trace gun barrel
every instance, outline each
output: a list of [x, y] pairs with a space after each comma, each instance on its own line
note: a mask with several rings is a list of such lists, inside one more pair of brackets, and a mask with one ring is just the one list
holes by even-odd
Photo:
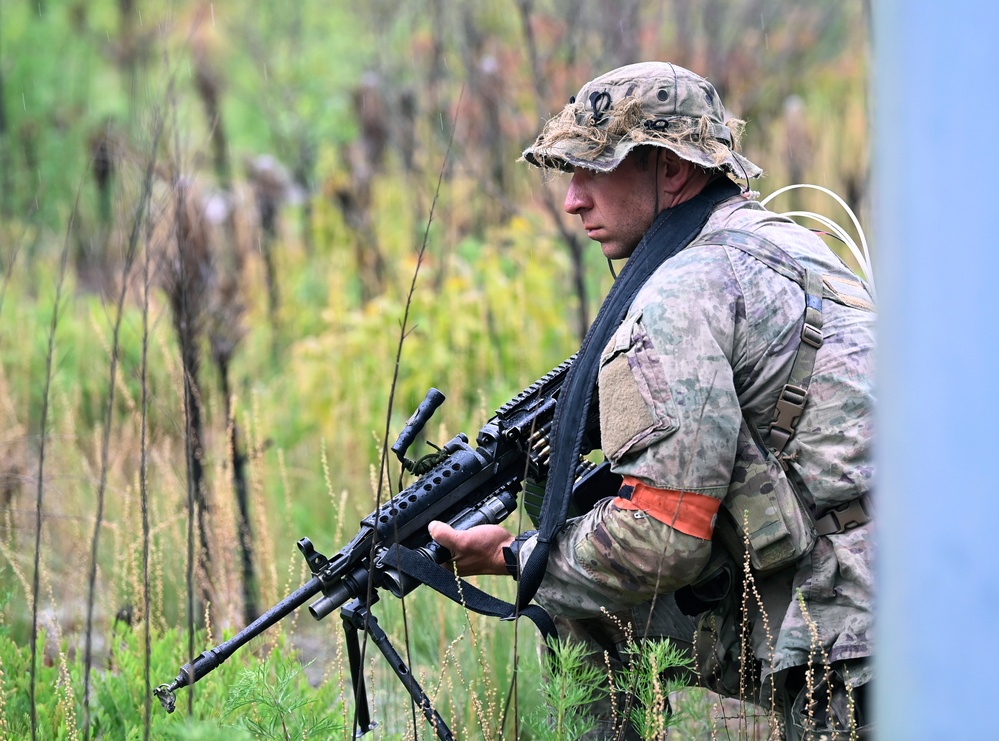
[[167, 712], [173, 712], [176, 703], [174, 693], [177, 689], [194, 684], [219, 666], [244, 644], [284, 618], [321, 591], [322, 585], [320, 580], [316, 576], [304, 585], [286, 597], [230, 639], [211, 649], [205, 651], [192, 662], [184, 665], [172, 683], [160, 685], [154, 692]]

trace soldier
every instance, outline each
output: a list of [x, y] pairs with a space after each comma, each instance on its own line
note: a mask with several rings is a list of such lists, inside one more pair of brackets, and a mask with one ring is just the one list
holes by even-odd
[[[572, 173], [564, 205], [609, 259], [644, 257], [650, 249], [663, 251], [598, 349], [597, 391], [603, 452], [623, 479], [620, 490], [562, 528], [554, 539], [536, 601], [556, 617], [561, 634], [587, 641], [601, 657], [621, 660], [629, 622], [635, 636], [666, 636], [694, 650], [700, 683], [731, 697], [755, 687], [756, 701], [773, 712], [788, 739], [866, 737], [872, 630], [872, 526], [870, 515], [874, 306], [868, 288], [812, 232], [759, 206], [747, 185], [763, 171], [736, 151], [743, 122], [728, 118], [711, 83], [670, 63], [649, 62], [619, 68], [588, 82], [522, 155], [529, 164]], [[430, 534], [453, 552], [460, 573], [519, 574], [539, 544], [533, 532], [513, 537], [499, 525], [459, 532], [434, 522]], [[668, 236], [684, 218], [696, 218], [691, 236]], [[606, 717], [591, 738], [618, 737]]]

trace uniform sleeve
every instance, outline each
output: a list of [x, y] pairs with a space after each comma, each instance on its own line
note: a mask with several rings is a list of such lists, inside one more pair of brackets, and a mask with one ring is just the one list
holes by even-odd
[[665, 275], [657, 274], [640, 293], [628, 317], [604, 351], [599, 379], [602, 448], [617, 473], [633, 476], [657, 488], [701, 493], [723, 499], [731, 476], [742, 413], [734, 382], [737, 320], [744, 314], [741, 289], [723, 248], [697, 250], [702, 259], [696, 262], [691, 258]]
[[[740, 313], [741, 292], [723, 248], [700, 250], [696, 260], [682, 255], [654, 276], [640, 292], [628, 316], [602, 354], [599, 386], [602, 447], [614, 470], [653, 487], [724, 499], [731, 478], [742, 414], [733, 379], [736, 323]], [[694, 580], [710, 556], [710, 541], [680, 532], [645, 512], [620, 509], [609, 498], [585, 515], [566, 524], [552, 549], [547, 574], [536, 599], [543, 607], [570, 618], [627, 608], [651, 598], [654, 594], [672, 592]]]
[[[540, 605], [551, 612], [567, 618], [583, 618], [599, 615], [603, 609], [615, 612], [646, 602], [655, 595], [669, 593], [693, 581], [707, 563], [711, 547], [710, 541], [684, 534], [642, 512], [619, 509], [609, 497], [603, 500], [590, 512], [569, 522], [553, 544], [546, 574], [535, 598]], [[535, 536], [525, 543], [520, 555], [521, 566], [525, 564], [536, 544]]]

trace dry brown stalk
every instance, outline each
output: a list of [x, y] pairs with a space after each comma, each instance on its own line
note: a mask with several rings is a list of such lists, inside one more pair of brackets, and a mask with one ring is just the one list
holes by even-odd
[[62, 291], [69, 251], [70, 235], [79, 202], [81, 187], [77, 189], [76, 203], [68, 224], [62, 250], [56, 288], [56, 292], [48, 338], [43, 398], [41, 411], [39, 456], [35, 510], [36, 518], [34, 553], [34, 568], [32, 589], [25, 594], [31, 594], [32, 610], [30, 685], [31, 723], [32, 739], [37, 739], [37, 712], [35, 696], [37, 676], [36, 672], [37, 652], [37, 628], [42, 522], [43, 518], [44, 468], [46, 445], [46, 427], [48, 415], [53, 365], [55, 335], [58, 323]]
[[[265, 491], [264, 450], [266, 443], [259, 438], [260, 422], [259, 397], [255, 392], [251, 398], [251, 408], [244, 423], [247, 435], [248, 478], [252, 518], [252, 528], [258, 543], [258, 553], [274, 553], [274, 546], [268, 521], [266, 515], [267, 509], [264, 497]], [[266, 568], [261, 570], [258, 587], [260, 601], [265, 604], [271, 604], [278, 600], [279, 581], [275, 562], [270, 560]]]

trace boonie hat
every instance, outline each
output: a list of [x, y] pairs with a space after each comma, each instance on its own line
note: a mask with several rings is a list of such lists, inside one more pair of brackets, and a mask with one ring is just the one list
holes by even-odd
[[536, 166], [568, 171], [580, 167], [602, 172], [613, 171], [636, 146], [649, 145], [667, 148], [684, 159], [707, 168], [720, 168], [739, 178], [755, 178], [762, 175], [762, 169], [735, 151], [744, 122], [728, 118], [716, 90], [707, 80], [686, 69], [667, 62], [644, 62], [615, 69], [585, 84], [560, 113], [549, 120], [533, 145], [523, 152], [522, 159]]

